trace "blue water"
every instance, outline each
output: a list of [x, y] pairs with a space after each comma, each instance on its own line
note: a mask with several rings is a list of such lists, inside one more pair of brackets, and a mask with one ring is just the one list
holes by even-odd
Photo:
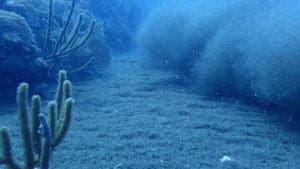
[[[300, 1], [296, 0], [248, 0], [170, 0], [53, 0], [42, 1], [30, 0], [0, 0], [0, 81], [1, 93], [0, 126], [8, 126], [14, 147], [13, 151], [19, 161], [23, 161], [22, 147], [16, 104], [16, 89], [21, 82], [27, 82], [29, 86], [29, 97], [38, 93], [42, 98], [42, 113], [47, 114], [47, 103], [54, 99], [58, 71], [63, 69], [68, 72], [68, 78], [73, 84], [73, 96], [76, 101], [69, 130], [64, 140], [52, 153], [49, 168], [77, 168], [160, 169], [174, 168], [178, 169], [211, 168], [300, 168], [300, 141], [299, 137], [300, 101]], [[4, 162], [3, 142], [0, 146], [0, 169], [4, 168]]]

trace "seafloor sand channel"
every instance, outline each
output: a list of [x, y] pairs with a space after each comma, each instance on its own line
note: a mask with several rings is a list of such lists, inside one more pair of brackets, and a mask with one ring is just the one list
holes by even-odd
[[[224, 101], [208, 100], [196, 94], [191, 90], [176, 84], [178, 79], [168, 73], [158, 71], [141, 69], [137, 61], [128, 59], [116, 59], [113, 63], [106, 76], [102, 78], [74, 85], [74, 96], [76, 100], [76, 107], [70, 131], [64, 141], [54, 152], [50, 167], [54, 169], [100, 169], [104, 168], [133, 169], [196, 169], [213, 168], [263, 169], [267, 168], [274, 169], [300, 169], [300, 148], [299, 133], [293, 132], [286, 126], [280, 123], [281, 119], [259, 109], [247, 106], [243, 106]], [[0, 125], [9, 127], [12, 133], [15, 152], [20, 155], [19, 133], [15, 107], [7, 106], [1, 109], [0, 117], [1, 121]], [[232, 161], [221, 163], [220, 159], [227, 155]]]

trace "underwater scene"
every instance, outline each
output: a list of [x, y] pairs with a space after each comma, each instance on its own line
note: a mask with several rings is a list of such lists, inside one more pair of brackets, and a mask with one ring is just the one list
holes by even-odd
[[195, 169], [300, 169], [300, 0], [99, 0], [0, 0], [0, 169]]

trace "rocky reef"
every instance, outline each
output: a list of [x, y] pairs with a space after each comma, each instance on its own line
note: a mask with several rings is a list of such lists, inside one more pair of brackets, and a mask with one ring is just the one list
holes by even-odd
[[68, 71], [71, 78], [78, 77], [82, 78], [88, 74], [93, 76], [105, 69], [110, 62], [110, 52], [104, 41], [103, 27], [101, 22], [94, 15], [90, 13], [85, 2], [77, 2], [74, 0], [50, 1], [20, 0], [1, 0], [0, 5], [0, 74], [1, 78], [0, 83], [0, 87], [5, 88], [12, 88], [8, 91], [14, 91], [16, 86], [12, 85], [25, 81], [35, 84], [43, 81], [50, 77], [55, 77], [59, 69], [64, 69]]
[[1, 77], [0, 82], [0, 86], [11, 87], [15, 87], [14, 84], [21, 81], [27, 80], [28, 82], [37, 81], [41, 81], [41, 79], [46, 72], [46, 66], [42, 60], [38, 57], [40, 52], [40, 50], [37, 45], [34, 34], [25, 19], [25, 18], [15, 13], [2, 10], [0, 10], [0, 68], [0, 75]]

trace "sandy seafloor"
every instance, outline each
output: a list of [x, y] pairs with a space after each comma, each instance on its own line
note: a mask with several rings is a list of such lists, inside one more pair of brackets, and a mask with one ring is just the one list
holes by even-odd
[[[266, 112], [254, 107], [237, 104], [233, 102], [208, 99], [197, 94], [191, 89], [176, 84], [178, 80], [175, 75], [157, 70], [143, 69], [138, 62], [133, 59], [123, 58], [115, 60], [102, 78], [92, 80], [81, 83], [74, 83], [73, 94], [76, 100], [76, 107], [74, 111], [71, 128], [67, 136], [61, 145], [54, 150], [50, 164], [50, 169], [114, 169], [213, 169], [217, 168], [240, 169], [300, 169], [300, 144], [299, 131], [290, 127], [287, 122], [271, 112]], [[19, 132], [16, 109], [13, 105], [2, 105], [0, 112], [0, 125], [9, 127], [13, 140], [15, 153], [20, 157], [20, 149]], [[231, 161], [221, 163], [220, 159], [225, 156], [230, 157]]]

